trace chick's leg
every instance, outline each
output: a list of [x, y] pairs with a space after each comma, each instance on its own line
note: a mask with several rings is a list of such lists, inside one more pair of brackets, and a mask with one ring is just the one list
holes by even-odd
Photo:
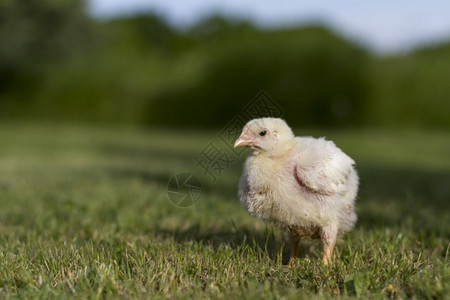
[[323, 248], [324, 246], [323, 255], [323, 261], [325, 265], [328, 265], [331, 261], [332, 253], [335, 245], [335, 241], [331, 243], [325, 242], [323, 240]]
[[323, 261], [325, 265], [328, 265], [331, 261], [331, 259], [334, 247], [336, 243], [337, 230], [334, 230], [334, 228], [330, 228], [322, 233], [321, 239], [323, 247]]
[[287, 266], [290, 267], [294, 261], [297, 256], [298, 258], [298, 245], [300, 238], [297, 234], [291, 231], [290, 233], [291, 241], [291, 252], [289, 260]]

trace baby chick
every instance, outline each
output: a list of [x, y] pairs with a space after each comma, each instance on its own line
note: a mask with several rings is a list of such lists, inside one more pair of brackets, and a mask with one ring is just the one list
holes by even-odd
[[290, 265], [298, 254], [298, 242], [301, 237], [321, 240], [323, 247], [323, 261], [326, 266], [330, 262], [337, 235], [352, 230], [357, 218], [354, 209], [354, 204], [357, 193], [359, 178], [353, 166], [355, 162], [332, 143], [322, 138], [317, 139], [310, 137], [295, 137], [291, 129], [284, 120], [277, 118], [262, 118], [252, 120], [246, 124], [234, 147], [247, 146], [251, 151], [245, 162], [239, 185], [239, 198], [244, 208], [252, 215], [262, 219], [272, 221], [289, 231], [292, 242], [291, 254], [288, 265]]

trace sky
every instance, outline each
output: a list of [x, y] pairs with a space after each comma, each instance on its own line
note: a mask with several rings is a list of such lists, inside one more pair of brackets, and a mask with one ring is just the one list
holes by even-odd
[[215, 13], [220, 13], [224, 15], [248, 19], [260, 26], [266, 27], [281, 26], [318, 22], [328, 25], [345, 36], [361, 42], [379, 52], [393, 52], [407, 50], [420, 44], [437, 42], [443, 40], [450, 40], [450, 0], [444, 0], [339, 0], [281, 0], [277, 1], [259, 0], [88, 0], [88, 7], [91, 14], [100, 17], [108, 17], [133, 14], [151, 10], [167, 18], [171, 24], [182, 27], [188, 26], [200, 19]]

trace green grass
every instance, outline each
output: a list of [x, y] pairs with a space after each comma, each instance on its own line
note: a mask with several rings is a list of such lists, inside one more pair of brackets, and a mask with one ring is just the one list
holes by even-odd
[[[356, 159], [361, 179], [361, 185], [357, 208], [359, 220], [355, 229], [339, 240], [332, 265], [326, 267], [321, 264], [319, 243], [303, 241], [301, 245], [302, 257], [289, 269], [283, 264], [288, 254], [287, 235], [279, 229], [249, 216], [241, 207], [236, 195], [242, 157], [213, 182], [195, 168], [192, 158], [211, 140], [217, 141], [216, 131], [202, 132], [124, 129], [68, 126], [0, 124], [0, 298], [226, 298], [329, 298], [334, 297], [385, 298], [448, 299], [450, 295], [450, 134], [440, 132], [363, 130], [327, 131], [296, 130], [297, 134], [326, 135]], [[202, 183], [204, 190], [198, 202], [190, 208], [178, 208], [168, 201], [166, 190], [169, 179], [178, 172], [195, 172]]]

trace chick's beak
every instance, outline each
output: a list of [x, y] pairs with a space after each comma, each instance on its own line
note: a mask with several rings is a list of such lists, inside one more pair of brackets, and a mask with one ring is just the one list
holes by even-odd
[[234, 144], [234, 148], [242, 146], [247, 146], [254, 145], [255, 143], [255, 141], [250, 138], [246, 133], [247, 132], [243, 132], [239, 137]]
[[244, 146], [248, 145], [248, 141], [241, 135], [235, 142], [234, 144], [234, 148], [242, 146]]

